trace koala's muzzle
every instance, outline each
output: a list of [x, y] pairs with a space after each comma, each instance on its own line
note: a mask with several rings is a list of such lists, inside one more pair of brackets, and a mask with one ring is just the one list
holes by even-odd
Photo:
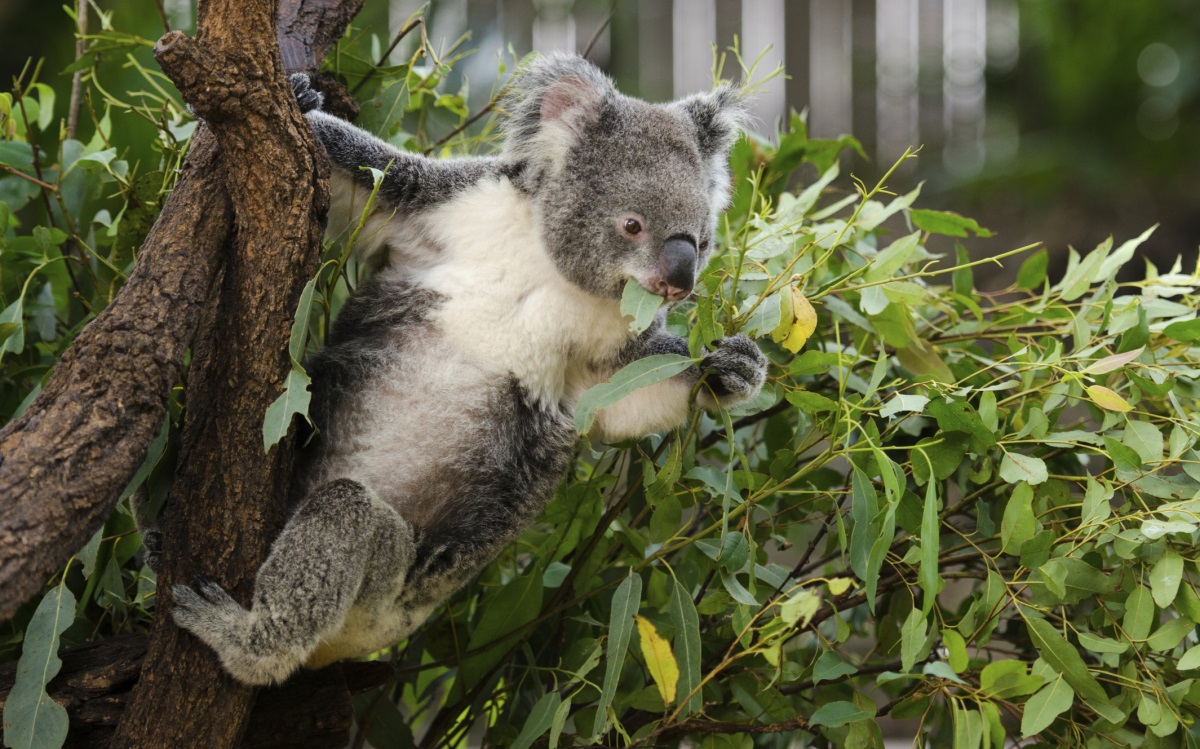
[[678, 301], [688, 296], [694, 286], [697, 271], [698, 253], [695, 243], [688, 237], [672, 237], [664, 242], [656, 267], [656, 275], [653, 281], [654, 286], [653, 291], [671, 301]]

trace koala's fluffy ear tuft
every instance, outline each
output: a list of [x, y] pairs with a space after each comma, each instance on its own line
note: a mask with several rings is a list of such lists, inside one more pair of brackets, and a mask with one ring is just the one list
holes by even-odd
[[723, 156], [730, 149], [749, 119], [744, 100], [733, 85], [724, 82], [711, 93], [694, 95], [676, 102], [675, 106], [679, 107], [693, 122], [700, 151], [704, 157]]
[[599, 69], [579, 56], [557, 53], [538, 58], [515, 74], [503, 104], [509, 113], [503, 128], [506, 136], [504, 154], [513, 161], [529, 158], [559, 160], [588, 125], [598, 119], [608, 98], [616, 94], [613, 84]]

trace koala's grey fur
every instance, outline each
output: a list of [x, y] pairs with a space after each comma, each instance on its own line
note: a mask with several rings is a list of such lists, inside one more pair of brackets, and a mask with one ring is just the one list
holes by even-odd
[[[656, 353], [687, 353], [686, 342], [664, 331], [664, 312], [647, 332], [633, 337], [618, 309], [623, 284], [631, 277], [673, 299], [690, 290], [711, 249], [716, 220], [728, 199], [727, 151], [738, 134], [742, 113], [729, 88], [661, 106], [622, 96], [600, 72], [577, 56], [557, 55], [537, 60], [511, 85], [503, 151], [496, 157], [436, 161], [400, 151], [319, 110], [320, 99], [303, 77], [292, 79], [300, 103], [334, 164], [334, 203], [328, 218], [335, 234], [358, 221], [373, 182], [364, 165], [387, 172], [358, 249], [382, 266], [345, 304], [322, 351], [307, 365], [314, 381], [312, 415], [320, 431], [314, 454], [301, 475], [307, 492], [259, 571], [251, 610], [244, 609], [211, 581], [173, 588], [175, 620], [213, 647], [234, 677], [252, 685], [281, 681], [301, 665], [317, 666], [391, 646], [414, 630], [436, 606], [496, 556], [544, 507], [569, 464], [575, 440], [572, 411], [577, 396], [630, 361]], [[766, 361], [752, 341], [737, 335], [719, 343], [698, 367], [633, 394], [597, 414], [596, 431], [606, 440], [636, 437], [677, 426], [687, 416], [693, 384], [708, 375], [700, 404], [710, 407], [752, 397], [764, 384]]]

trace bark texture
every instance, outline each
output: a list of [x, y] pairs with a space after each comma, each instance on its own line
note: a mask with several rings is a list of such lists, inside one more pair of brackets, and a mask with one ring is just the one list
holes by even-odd
[[[350, 696], [384, 684], [394, 674], [391, 665], [379, 662], [344, 663], [318, 672], [304, 672], [285, 685], [260, 691], [251, 713], [248, 729], [242, 740], [241, 749], [325, 748], [346, 745], [352, 710]], [[145, 635], [129, 635], [98, 643], [81, 646], [62, 653], [63, 668], [49, 686], [49, 695], [68, 710], [70, 729], [65, 749], [102, 749], [111, 746], [113, 736], [137, 679], [148, 646]], [[0, 666], [0, 710], [5, 703], [17, 670], [15, 662]]]
[[276, 4], [271, 0], [211, 0], [201, 5], [196, 40], [172, 31], [156, 44], [155, 58], [199, 116], [206, 120], [218, 143], [220, 169], [234, 215], [221, 281], [196, 335], [186, 397], [188, 405], [175, 480], [160, 526], [163, 532], [163, 557], [158, 582], [157, 614], [140, 679], [113, 742], [116, 747], [230, 747], [239, 741], [254, 701], [254, 691], [230, 679], [210, 649], [172, 623], [170, 585], [201, 573], [218, 581], [245, 605], [249, 605], [255, 574], [286, 517], [293, 459], [290, 437], [264, 455], [262, 429], [264, 412], [280, 393], [290, 365], [288, 342], [298, 298], [317, 263], [327, 202], [327, 164], [315, 158], [311, 131], [295, 105], [275, 41]]
[[170, 389], [178, 379], [182, 362], [213, 278], [233, 216], [218, 173], [216, 146], [210, 132], [198, 130], [180, 179], [138, 255], [135, 269], [111, 305], [82, 330], [25, 414], [0, 430], [0, 555], [0, 620], [8, 619], [22, 603], [35, 594], [100, 527], [145, 457], [148, 445], [163, 425]]

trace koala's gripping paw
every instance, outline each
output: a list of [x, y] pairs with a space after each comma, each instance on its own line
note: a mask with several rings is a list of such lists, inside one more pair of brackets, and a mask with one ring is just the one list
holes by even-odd
[[289, 78], [300, 109], [301, 113], [307, 113], [321, 108], [323, 101], [323, 95], [312, 87], [310, 77], [304, 73], [294, 73]]
[[157, 528], [147, 528], [142, 531], [141, 536], [142, 543], [144, 550], [144, 560], [146, 565], [153, 571], [157, 573], [159, 570], [162, 554], [162, 532]]
[[758, 394], [765, 382], [768, 362], [755, 343], [747, 336], [739, 334], [711, 344], [713, 349], [701, 362], [700, 369], [709, 388], [719, 403], [726, 405], [751, 398]]

